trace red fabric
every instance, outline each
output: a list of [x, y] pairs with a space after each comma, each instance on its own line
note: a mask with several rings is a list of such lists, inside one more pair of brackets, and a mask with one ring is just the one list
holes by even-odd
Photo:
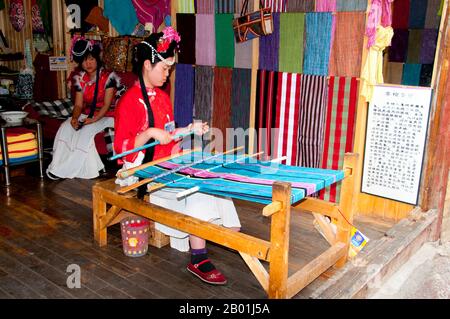
[[[124, 96], [120, 99], [115, 112], [115, 126], [114, 149], [117, 154], [134, 149], [136, 136], [146, 130], [149, 125], [147, 115], [147, 110], [144, 104], [141, 103], [142, 95], [140, 86], [136, 84], [126, 92]], [[160, 129], [164, 129], [165, 124], [174, 120], [173, 111], [169, 96], [165, 92], [160, 89], [156, 88], [154, 99], [150, 99], [152, 109], [154, 117], [155, 127]], [[171, 155], [174, 152], [179, 152], [179, 147], [177, 142], [172, 142], [166, 145], [158, 145], [155, 147], [154, 160]], [[136, 158], [139, 152], [135, 152], [126, 156], [125, 160], [132, 163]], [[119, 160], [119, 164], [123, 164], [123, 160]]]
[[393, 4], [393, 8], [392, 27], [395, 29], [408, 29], [409, 27], [410, 4], [410, 0], [396, 0]]

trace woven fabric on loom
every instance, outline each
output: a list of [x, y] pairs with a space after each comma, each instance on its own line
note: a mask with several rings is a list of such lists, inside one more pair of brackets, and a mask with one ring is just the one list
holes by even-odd
[[283, 72], [302, 73], [303, 68], [304, 28], [305, 13], [282, 13], [280, 16], [280, 36], [279, 59], [279, 71]]
[[335, 37], [332, 47], [330, 61], [330, 70], [328, 74], [338, 76], [359, 77], [361, 70], [365, 20], [366, 16], [364, 12], [339, 12], [335, 15], [336, 25]]
[[270, 7], [272, 10], [272, 12], [286, 12], [287, 7], [286, 4], [287, 0], [264, 0], [263, 3], [263, 4], [265, 8]]
[[274, 150], [271, 148], [275, 137], [272, 131], [275, 127], [276, 123], [276, 119], [278, 76], [280, 73], [273, 71], [259, 70], [257, 78], [256, 108], [255, 117], [255, 128], [257, 132], [257, 148], [258, 152], [265, 152], [262, 156], [263, 159], [268, 160], [272, 158]]
[[336, 7], [337, 11], [366, 11], [368, 6], [368, 0], [337, 0]]
[[438, 29], [440, 25], [440, 21], [441, 17], [438, 15], [439, 7], [440, 9], [441, 0], [428, 0], [426, 12], [425, 24], [425, 28], [428, 29]]
[[234, 0], [215, 0], [215, 13], [219, 14], [226, 13], [234, 13], [235, 11]]
[[177, 64], [176, 67], [175, 90], [174, 107], [174, 113], [175, 121], [178, 127], [182, 127], [186, 126], [192, 122], [193, 118], [192, 119], [193, 112], [194, 98], [195, 70], [193, 66], [189, 64]]
[[201, 120], [206, 122], [211, 123], [212, 112], [213, 106], [213, 90], [214, 72], [212, 67], [206, 66], [196, 66], [195, 71], [195, 83], [194, 106], [194, 113], [195, 119]]
[[279, 66], [279, 62], [278, 57], [279, 57], [280, 21], [280, 13], [273, 13], [273, 18], [274, 30], [272, 34], [265, 36], [260, 37], [259, 58], [259, 69], [266, 70], [274, 71], [278, 71]]
[[288, 0], [287, 3], [287, 12], [313, 12], [315, 8], [315, 4], [314, 1], [308, 0]]
[[315, 11], [318, 12], [336, 12], [336, 0], [316, 0], [315, 3]]
[[210, 0], [196, 0], [196, 12], [200, 14], [214, 14], [215, 12], [215, 5], [214, 7], [215, 2]]
[[436, 29], [424, 29], [422, 35], [422, 42], [421, 44], [419, 62], [422, 64], [433, 64], [434, 62], [437, 44], [438, 34], [438, 30]]
[[[321, 168], [343, 168], [344, 154], [353, 150], [353, 139], [356, 111], [358, 88], [357, 78], [335, 77], [331, 76], [329, 80], [328, 88], [327, 109], [325, 125], [325, 136]], [[333, 202], [338, 202], [340, 197], [340, 192], [341, 184], [333, 185], [320, 193], [320, 198]]]
[[215, 26], [214, 20], [215, 16], [212, 14], [196, 14], [196, 42], [195, 46], [196, 54], [196, 65], [216, 66], [216, 53], [215, 32], [205, 32], [205, 30], [214, 30]]
[[246, 41], [239, 43], [235, 43], [234, 68], [238, 68], [251, 69], [252, 67], [252, 61], [253, 45], [254, 41]]
[[319, 168], [322, 154], [324, 135], [325, 114], [326, 112], [327, 81], [326, 76], [302, 75], [301, 80], [301, 88], [298, 143], [297, 166]]
[[288, 165], [296, 165], [297, 161], [297, 156], [299, 132], [300, 101], [301, 75], [292, 73], [280, 72], [278, 77], [277, 94], [276, 123], [275, 127], [280, 129], [275, 139], [273, 156], [276, 158], [287, 156], [287, 160], [282, 162]]
[[332, 27], [332, 14], [320, 12], [318, 13], [306, 13], [306, 35], [304, 59], [303, 73], [313, 75], [327, 75], [328, 73]]
[[393, 3], [393, 9], [392, 16], [393, 14], [392, 23], [392, 27], [395, 29], [408, 29], [409, 25], [410, 0], [395, 0]]
[[[221, 131], [223, 139], [220, 138], [220, 135], [216, 135], [215, 142], [218, 143], [222, 141], [223, 145], [216, 145], [218, 151], [222, 151], [226, 149], [226, 129], [231, 127], [231, 105], [232, 83], [232, 69], [216, 67], [214, 70], [214, 90], [212, 120], [210, 125], [213, 128]], [[213, 133], [219, 134], [219, 132], [213, 132]]]
[[[195, 13], [195, 7], [194, 0], [178, 0], [177, 4], [178, 4], [177, 8], [177, 12], [180, 13]], [[178, 19], [177, 22], [178, 24]]]
[[[250, 127], [250, 103], [251, 81], [251, 70], [234, 68], [232, 71], [232, 80], [231, 103], [231, 124], [234, 129], [238, 129], [242, 128], [245, 131]], [[249, 144], [248, 135], [245, 135], [245, 140], [237, 140], [237, 145], [234, 147], [243, 146], [245, 142], [245, 151], [248, 152], [249, 148], [248, 149]]]
[[235, 49], [234, 51], [235, 41], [234, 34], [232, 26], [233, 14], [215, 14], [215, 23], [216, 45], [216, 65], [223, 67], [234, 67], [234, 59]]
[[428, 0], [410, 0], [409, 24], [409, 29], [423, 29], [425, 25], [425, 24], [427, 5]]
[[182, 40], [179, 45], [180, 51], [178, 54], [178, 62], [185, 64], [196, 64], [195, 58], [196, 52], [195, 46], [196, 40], [196, 21], [195, 14], [183, 14], [177, 13], [176, 17], [177, 21], [177, 30], [180, 35]]

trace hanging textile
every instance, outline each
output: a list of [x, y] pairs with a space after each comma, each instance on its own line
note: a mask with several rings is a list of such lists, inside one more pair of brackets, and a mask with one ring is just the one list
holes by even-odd
[[372, 0], [371, 3], [370, 10], [368, 15], [365, 35], [368, 37], [368, 41], [367, 46], [369, 48], [375, 43], [376, 33], [376, 29], [379, 24], [384, 27], [391, 26], [392, 22], [391, 8], [391, 4], [394, 0]]
[[262, 157], [265, 161], [273, 158], [274, 149], [273, 149], [275, 137], [274, 131], [276, 124], [277, 93], [278, 91], [278, 76], [280, 73], [274, 71], [258, 70], [257, 81], [256, 103], [255, 122], [255, 129], [257, 133], [257, 152], [264, 152]]
[[276, 111], [276, 123], [275, 128], [279, 128], [275, 141], [273, 156], [276, 158], [287, 156], [287, 160], [282, 162], [288, 165], [295, 165], [297, 162], [297, 158], [299, 131], [300, 101], [301, 79], [301, 75], [292, 73], [280, 72], [278, 79], [278, 87]]
[[234, 13], [235, 11], [234, 4], [234, 0], [214, 0], [215, 2], [215, 12], [216, 14], [229, 13]]
[[384, 78], [385, 79], [385, 83], [394, 84], [401, 84], [402, 82], [403, 67], [404, 63], [393, 62], [389, 62], [387, 63], [386, 72]]
[[234, 16], [233, 14], [215, 14], [215, 23], [216, 45], [216, 65], [224, 67], [234, 67], [234, 52], [235, 40], [233, 28], [231, 27]]
[[[232, 79], [231, 102], [231, 124], [234, 129], [242, 129], [244, 133], [249, 129], [250, 123], [250, 104], [251, 82], [251, 70], [234, 68], [232, 71]], [[246, 133], [244, 141], [237, 139], [234, 147], [245, 146], [245, 152], [248, 153], [249, 149], [249, 137]]]
[[438, 35], [438, 30], [436, 29], [424, 29], [422, 35], [422, 42], [420, 51], [420, 55], [419, 62], [422, 64], [433, 64], [434, 62], [436, 51]]
[[194, 106], [194, 115], [195, 119], [201, 120], [206, 122], [211, 123], [213, 103], [213, 90], [214, 72], [212, 67], [206, 66], [195, 66], [195, 83]]
[[336, 25], [335, 38], [333, 42], [332, 50], [331, 50], [329, 74], [337, 76], [359, 77], [361, 69], [361, 64], [364, 36], [365, 13], [361, 12], [339, 12], [335, 14]]
[[412, 64], [406, 63], [404, 66], [402, 80], [402, 85], [418, 86], [420, 83], [421, 64]]
[[396, 0], [393, 2], [392, 23], [392, 27], [395, 29], [408, 29], [409, 23], [410, 4], [410, 0]]
[[273, 13], [273, 20], [274, 30], [272, 34], [267, 36], [260, 37], [259, 60], [259, 69], [268, 70], [278, 71], [279, 67], [279, 62], [278, 57], [279, 57], [280, 23], [280, 13]]
[[395, 29], [393, 37], [391, 42], [391, 46], [389, 48], [389, 62], [406, 62], [408, 48], [409, 30], [407, 29]]
[[316, 0], [315, 3], [315, 11], [318, 12], [336, 12], [336, 0]]
[[40, 9], [37, 3], [37, 0], [32, 0], [31, 5], [32, 26], [32, 28], [33, 33], [44, 33], [45, 31], [43, 22], [41, 16]]
[[139, 22], [136, 12], [131, 1], [115, 0], [104, 0], [104, 11], [103, 15], [110, 20], [112, 25], [120, 35], [128, 35], [132, 34], [136, 26]]
[[287, 3], [287, 12], [313, 12], [315, 8], [315, 4], [314, 1], [308, 0], [288, 0]]
[[428, 2], [428, 0], [410, 0], [409, 26], [410, 29], [423, 29], [425, 25], [426, 13]]
[[252, 69], [252, 61], [253, 45], [254, 41], [244, 41], [246, 42], [236, 43], [235, 45], [234, 66], [236, 68]]
[[[243, 5], [246, 0], [235, 0], [234, 13], [239, 15], [240, 17], [241, 10]], [[248, 4], [248, 12], [254, 12], [254, 5], [253, 1], [249, 1]], [[259, 8], [259, 3], [257, 8], [258, 10]]]
[[286, 12], [287, 7], [286, 2], [289, 0], [264, 0], [263, 3], [264, 4], [264, 8], [270, 7], [272, 10], [272, 12]]
[[282, 13], [280, 16], [280, 36], [279, 59], [279, 71], [283, 72], [298, 73], [302, 73], [303, 67], [303, 57], [304, 25], [305, 13]]
[[441, 1], [442, 0], [428, 0], [428, 2], [426, 12], [425, 25], [425, 29], [438, 29], [440, 25], [440, 22], [441, 18], [438, 13], [440, 7]]
[[9, 11], [9, 15], [10, 21], [15, 31], [20, 32], [23, 28], [25, 25], [25, 12], [23, 0], [11, 0], [10, 2]]
[[216, 2], [209, 0], [196, 0], [196, 13], [201, 14], [214, 14], [215, 12], [215, 8], [214, 3]]
[[180, 51], [178, 54], [178, 62], [186, 64], [196, 64], [196, 46], [195, 48], [196, 40], [196, 19], [195, 14], [183, 14], [177, 13], [176, 17], [177, 21], [177, 30], [180, 35], [182, 40], [179, 45]]
[[393, 36], [393, 29], [390, 27], [385, 27], [379, 26], [377, 30], [376, 42], [369, 50], [363, 69], [361, 79], [362, 82], [361, 95], [364, 96], [367, 102], [371, 101], [373, 93], [373, 89], [375, 85], [383, 83], [383, 52], [385, 48], [391, 44], [391, 40]]
[[[358, 101], [358, 83], [357, 78], [339, 77], [335, 77], [331, 76], [329, 80], [325, 126], [325, 135], [323, 153], [320, 167], [330, 169], [334, 168], [339, 169], [343, 169], [344, 156], [346, 152], [353, 152], [353, 146], [354, 130], [356, 115], [356, 109]], [[339, 202], [341, 184], [337, 185], [333, 185], [320, 193], [320, 198], [328, 201], [335, 202]]]
[[195, 74], [195, 70], [193, 66], [188, 64], [176, 64], [175, 92], [174, 103], [174, 116], [177, 127], [184, 127], [192, 123], [193, 117], [194, 95]]
[[431, 86], [433, 70], [433, 64], [422, 64], [421, 69], [420, 76], [420, 80], [419, 84], [420, 86], [429, 87]]
[[[220, 152], [228, 149], [226, 144], [227, 128], [232, 128], [231, 119], [231, 111], [232, 79], [232, 69], [216, 67], [214, 70], [214, 79], [213, 90], [214, 94], [213, 101], [213, 108], [211, 124], [211, 128], [218, 130], [223, 134], [215, 137], [216, 146], [216, 150]], [[224, 145], [219, 145], [221, 141]]]
[[137, 17], [140, 23], [144, 25], [147, 23], [151, 23], [153, 27], [152, 32], [156, 32], [160, 26], [163, 22], [165, 17], [171, 14], [170, 0], [160, 0], [156, 1], [146, 0], [132, 0], [132, 3], [135, 9]]
[[191, 13], [191, 14], [195, 13], [195, 7], [194, 0], [178, 0], [177, 13]]
[[337, 7], [337, 11], [366, 11], [368, 6], [368, 0], [337, 0], [336, 7]]
[[214, 30], [215, 26], [214, 19], [215, 16], [212, 14], [197, 14], [196, 17], [196, 45], [195, 43], [196, 56], [195, 60], [197, 65], [203, 65], [216, 66], [216, 53], [215, 32], [205, 32], [205, 30]]
[[408, 47], [406, 63], [419, 63], [421, 46], [422, 42], [422, 38], [423, 30], [412, 29], [410, 31], [409, 29]]
[[304, 59], [303, 74], [319, 75], [327, 75], [328, 73], [330, 50], [332, 23], [332, 14], [320, 12], [318, 13], [306, 13], [306, 35]]
[[327, 95], [327, 76], [301, 75], [301, 82], [300, 110], [299, 119], [299, 126], [298, 149], [297, 161], [296, 165], [304, 167], [310, 167], [319, 168], [323, 149], [324, 131], [325, 118], [327, 103], [326, 97]]

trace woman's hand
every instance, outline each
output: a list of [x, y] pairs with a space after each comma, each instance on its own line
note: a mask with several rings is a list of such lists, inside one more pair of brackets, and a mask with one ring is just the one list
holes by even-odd
[[94, 118], [86, 118], [84, 122], [84, 125], [88, 125], [96, 122], [97, 120]]
[[147, 129], [147, 134], [149, 135], [149, 139], [152, 138], [159, 141], [161, 145], [165, 145], [170, 143], [171, 141], [172, 143], [173, 138], [172, 134], [164, 130], [156, 128], [151, 128]]
[[70, 124], [71, 122], [71, 126], [76, 130], [78, 129], [79, 125], [78, 119], [74, 118], [72, 118]]
[[190, 131], [193, 130], [195, 134], [200, 136], [208, 132], [209, 130], [209, 126], [207, 122], [203, 122], [203, 123], [199, 121], [197, 123], [197, 121], [189, 125], [189, 127], [188, 127]]

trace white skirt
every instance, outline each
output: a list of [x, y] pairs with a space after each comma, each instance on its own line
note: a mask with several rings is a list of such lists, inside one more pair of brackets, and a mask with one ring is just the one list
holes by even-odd
[[[52, 161], [48, 168], [49, 172], [61, 178], [76, 178], [91, 179], [99, 176], [99, 171], [103, 169], [104, 165], [101, 160], [96, 148], [94, 138], [96, 134], [104, 130], [105, 128], [114, 126], [114, 119], [111, 117], [104, 117], [96, 122], [82, 127], [80, 130], [76, 131], [71, 125], [71, 117], [63, 122], [56, 135], [53, 148], [53, 156]], [[82, 114], [79, 119], [85, 119], [87, 115]]]

